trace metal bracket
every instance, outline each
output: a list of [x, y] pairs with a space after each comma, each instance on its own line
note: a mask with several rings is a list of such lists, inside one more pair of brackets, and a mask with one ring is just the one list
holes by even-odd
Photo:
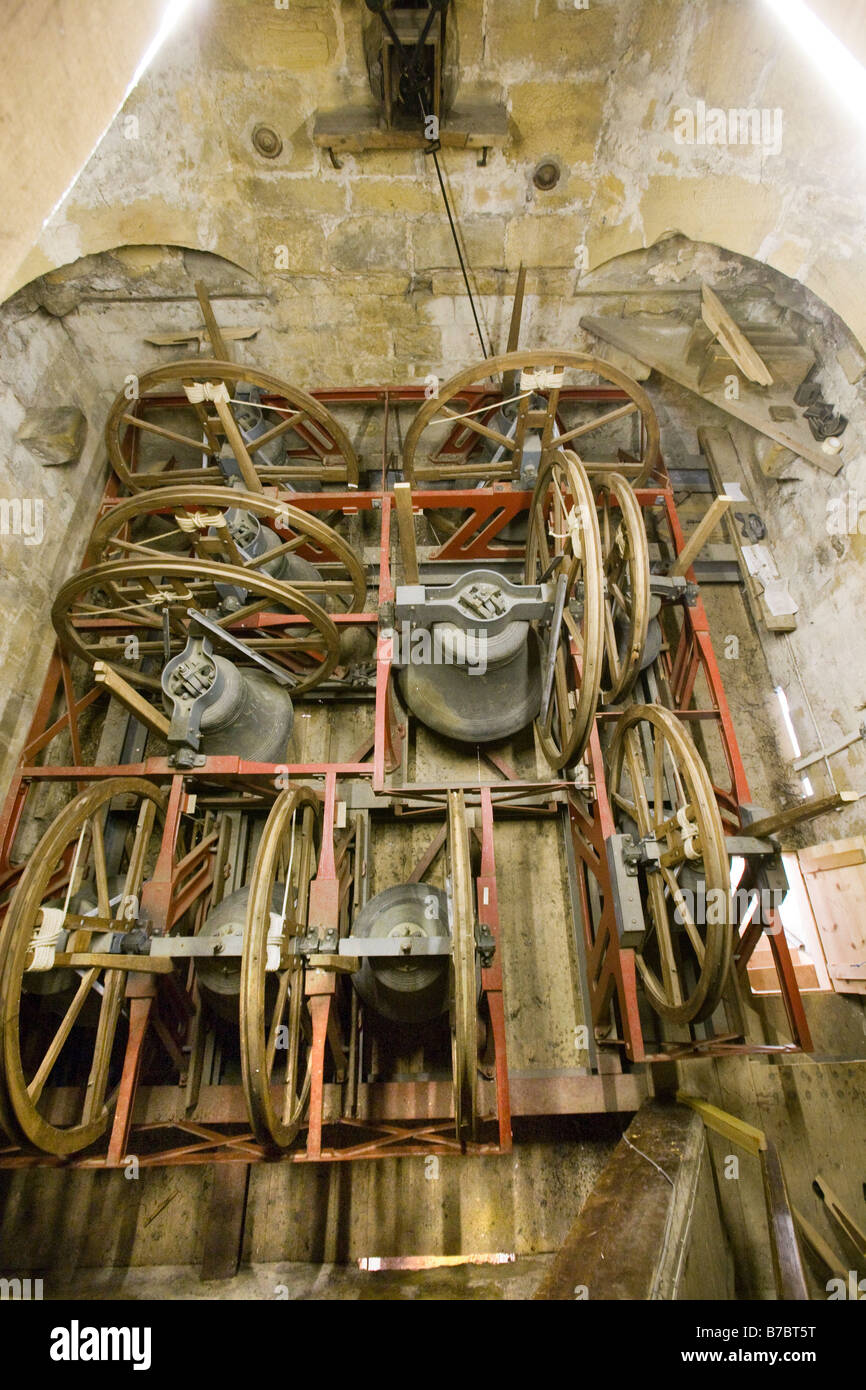
[[494, 959], [496, 946], [495, 939], [487, 924], [478, 922], [475, 928], [475, 934], [476, 946], [479, 954], [482, 967], [486, 969], [490, 967]]
[[626, 842], [622, 848], [622, 858], [626, 868], [626, 872], [637, 877], [640, 867], [644, 867], [650, 870], [657, 868], [661, 857], [661, 844], [654, 838], [645, 838], [636, 842], [626, 835], [619, 837]]
[[698, 585], [679, 575], [674, 576], [659, 574], [650, 574], [650, 591], [651, 595], [659, 598], [664, 602], [670, 603], [683, 601], [690, 607], [696, 604], [699, 594]]
[[198, 610], [190, 609], [186, 611], [190, 620], [190, 627], [196, 626], [208, 633], [211, 638], [220, 641], [234, 653], [244, 658], [247, 662], [251, 661], [261, 667], [281, 686], [290, 686], [297, 683], [297, 678], [285, 668], [278, 666], [260, 653], [246, 646], [217, 623], [206, 617]]
[[[481, 627], [492, 636], [514, 622], [549, 618], [555, 593], [553, 584], [535, 585], [516, 584], [495, 571], [479, 569], [465, 574], [448, 586], [406, 585], [396, 588], [395, 621], [408, 621], [417, 627], [429, 628], [435, 623], [446, 622], [462, 628]], [[498, 592], [495, 600], [483, 593], [486, 585]], [[492, 611], [484, 612], [485, 606]]]
[[[298, 936], [294, 938], [292, 943], [294, 954], [304, 956], [319, 954], [338, 954], [340, 945], [337, 928], [330, 928], [321, 933], [314, 929], [303, 936]], [[353, 955], [358, 953], [354, 952], [347, 953]]]
[[645, 861], [642, 852], [645, 844], [636, 845], [629, 835], [615, 834], [606, 839], [605, 846], [616, 923], [620, 946], [627, 949], [638, 949], [642, 946], [646, 930], [641, 901], [638, 873], [638, 866]]

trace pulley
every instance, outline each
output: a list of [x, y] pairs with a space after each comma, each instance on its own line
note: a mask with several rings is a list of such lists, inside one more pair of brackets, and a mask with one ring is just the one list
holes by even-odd
[[[213, 944], [213, 956], [195, 955], [195, 967], [199, 986], [215, 1014], [226, 1021], [237, 1022], [242, 966], [238, 942], [243, 940], [248, 911], [250, 889], [248, 885], [229, 895], [207, 915], [198, 934], [199, 939]], [[271, 903], [273, 924], [280, 923], [286, 897], [285, 884], [275, 882]], [[268, 1013], [272, 1008], [277, 989], [275, 984], [272, 993], [268, 991]], [[289, 908], [294, 911], [294, 902]]]

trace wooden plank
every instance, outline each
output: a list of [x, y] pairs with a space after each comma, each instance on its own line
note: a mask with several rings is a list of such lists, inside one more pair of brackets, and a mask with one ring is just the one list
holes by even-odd
[[240, 1260], [246, 1209], [250, 1165], [245, 1162], [214, 1164], [211, 1169], [212, 1181], [206, 1224], [201, 1271], [202, 1280], [217, 1280], [234, 1278], [237, 1273]]
[[678, 1091], [676, 1095], [677, 1102], [693, 1109], [702, 1119], [707, 1126], [743, 1148], [755, 1157], [767, 1148], [767, 1140], [763, 1131], [703, 1099]]
[[55, 952], [54, 967], [67, 966], [73, 968], [120, 970], [130, 972], [142, 972], [150, 974], [171, 974], [175, 965], [172, 958], [146, 955], [130, 955], [117, 953], [65, 952]]
[[[644, 1105], [617, 1146], [533, 1298], [540, 1301], [608, 1300], [627, 1301], [677, 1297], [689, 1241], [698, 1238], [692, 1222], [706, 1141], [698, 1119], [680, 1107], [655, 1100]], [[708, 1269], [725, 1257], [708, 1239], [714, 1232], [701, 1231], [701, 1238], [709, 1247], [701, 1252]], [[721, 1227], [715, 1232], [722, 1241]]]
[[705, 282], [702, 286], [702, 318], [737, 366], [748, 379], [761, 386], [770, 386], [774, 383], [772, 373], [710, 287]]
[[[702, 427], [697, 430], [699, 445], [707, 461], [709, 471], [717, 490], [721, 493], [726, 482], [736, 482], [746, 489], [745, 474], [730, 432], [722, 427]], [[749, 571], [745, 561], [739, 529], [732, 515], [728, 513], [725, 519], [725, 526], [736, 553], [742, 574], [746, 598], [755, 619], [771, 632], [784, 632], [796, 630], [796, 615], [772, 615], [763, 598], [759, 583]]]
[[221, 361], [230, 361], [227, 345], [216, 319], [206, 287], [203, 281], [195, 281], [194, 287], [201, 308], [212, 350], [213, 357]]
[[634, 355], [651, 367], [722, 410], [782, 445], [834, 477], [848, 460], [843, 453], [828, 455], [814, 439], [806, 421], [781, 421], [773, 419], [770, 408], [791, 404], [790, 393], [759, 390], [746, 383], [738, 398], [730, 398], [721, 386], [701, 391], [694, 367], [684, 359], [690, 329], [673, 319], [661, 321], [661, 326], [649, 328], [635, 324], [634, 320], [609, 316], [583, 316], [579, 324], [598, 338]]
[[767, 1141], [766, 1149], [760, 1154], [762, 1167], [774, 1272], [778, 1297], [787, 1301], [809, 1301], [807, 1284], [780, 1157], [774, 1141]]
[[416, 586], [419, 582], [419, 573], [412, 502], [411, 484], [397, 482], [394, 488], [394, 492], [398, 523], [400, 546], [403, 564], [404, 583]]
[[137, 719], [153, 732], [167, 737], [170, 727], [170, 720], [106, 662], [96, 661], [93, 666], [95, 683], [102, 685], [114, 695], [134, 714]]
[[866, 850], [858, 847], [849, 850], [820, 855], [810, 856], [808, 864], [808, 872], [813, 873], [835, 871], [844, 868], [854, 867], [866, 863]]
[[858, 836], [836, 841], [831, 841], [799, 850], [797, 857], [833, 988], [838, 992], [866, 994], [866, 837]]
[[[377, 114], [364, 106], [333, 112], [321, 112], [316, 115], [313, 133], [314, 144], [341, 153], [362, 153], [368, 150], [424, 149], [430, 144], [422, 130], [406, 130], [378, 126]], [[440, 126], [439, 141], [443, 148], [477, 149], [503, 147], [510, 143], [509, 118], [504, 106], [488, 103], [451, 111]]]
[[[209, 330], [205, 327], [192, 329], [187, 332], [183, 331], [146, 336], [142, 339], [147, 343], [158, 346], [181, 345], [196, 342], [201, 350], [211, 346]], [[224, 342], [251, 339], [259, 330], [258, 325], [248, 327], [226, 328], [219, 329]]]
[[670, 576], [681, 576], [687, 573], [703, 546], [722, 519], [730, 506], [732, 499], [723, 495], [715, 498], [707, 512], [687, 540], [684, 548], [668, 571]]
[[[778, 834], [804, 821], [828, 813], [859, 800], [864, 794], [859, 792], [847, 790], [820, 797], [812, 797], [789, 809], [769, 815], [749, 824], [747, 833], [759, 839]], [[848, 862], [857, 863], [866, 862], [866, 852], [856, 851], [860, 858], [853, 858]], [[835, 862], [833, 868], [839, 865]]]
[[846, 1286], [848, 1282], [848, 1271], [842, 1267], [842, 1263], [837, 1255], [816, 1229], [796, 1207], [792, 1206], [791, 1210], [798, 1230], [805, 1241], [824, 1263], [834, 1276], [841, 1279]]

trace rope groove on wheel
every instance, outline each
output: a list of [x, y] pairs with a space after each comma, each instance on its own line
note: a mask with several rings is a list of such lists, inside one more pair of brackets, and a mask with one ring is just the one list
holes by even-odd
[[[636, 461], [599, 462], [587, 465], [595, 472], [615, 471], [627, 476], [636, 487], [652, 474], [660, 459], [660, 434], [657, 416], [648, 395], [638, 383], [605, 360], [564, 349], [533, 349], [512, 352], [489, 358], [450, 377], [419, 410], [407, 434], [403, 455], [403, 473], [409, 483], [453, 479], [458, 486], [476, 481], [517, 480], [524, 446], [530, 430], [541, 436], [540, 468], [544, 468], [553, 454], [635, 413], [640, 415], [642, 440], [640, 456]], [[612, 409], [559, 432], [556, 420], [567, 371], [596, 376], [627, 394], [627, 402], [612, 402]], [[507, 389], [505, 395], [516, 402], [515, 420], [507, 434], [492, 426], [491, 419], [503, 404], [493, 378], [500, 376], [510, 381], [519, 375], [528, 388], [513, 396]], [[457, 432], [457, 439], [451, 438], [452, 455], [446, 456], [442, 446], [423, 461], [416, 458], [421, 437], [427, 429], [436, 424]], [[480, 420], [478, 411], [453, 409], [449, 403], [469, 391], [488, 387], [493, 397], [487, 409], [488, 419]], [[467, 456], [462, 449], [474, 433], [476, 442], [491, 446], [494, 459]], [[543, 392], [544, 409], [533, 409], [531, 397]]]
[[[309, 1012], [304, 993], [304, 959], [294, 953], [295, 939], [307, 932], [310, 886], [317, 869], [317, 849], [321, 837], [322, 803], [308, 787], [294, 787], [281, 792], [274, 803], [261, 838], [250, 882], [241, 967], [240, 1036], [243, 1086], [252, 1127], [258, 1141], [271, 1149], [283, 1150], [293, 1142], [305, 1118], [311, 1089], [311, 1051], [308, 1040]], [[283, 883], [282, 912], [274, 923], [274, 892]], [[272, 1087], [280, 1086], [281, 1104], [275, 1103]], [[275, 1073], [283, 1072], [277, 1083]]]
[[[122, 389], [110, 408], [105, 429], [105, 442], [112, 468], [131, 491], [185, 484], [219, 483], [225, 477], [217, 464], [177, 466], [173, 457], [158, 462], [163, 466], [142, 472], [130, 466], [137, 436], [150, 436], [203, 458], [216, 459], [226, 438], [226, 423], [202, 402], [188, 400], [185, 388], [203, 385], [226, 386], [229, 430], [239, 430], [237, 415], [241, 409], [275, 417], [258, 437], [243, 437], [255, 474], [249, 481], [263, 485], [309, 481], [357, 486], [359, 480], [358, 461], [348, 436], [330, 412], [312, 396], [272, 374], [232, 362], [195, 358], [176, 361], [138, 375], [133, 399]], [[281, 464], [272, 464], [263, 450], [294, 431], [297, 445]], [[239, 408], [236, 400], [239, 384], [245, 384], [281, 405], [257, 402]], [[174, 416], [180, 411], [184, 422], [179, 429], [157, 424], [152, 417], [159, 409], [171, 409]], [[155, 389], [174, 384], [174, 392]]]
[[[220, 588], [234, 587], [247, 593], [246, 601], [238, 608], [213, 619], [240, 640], [252, 652], [259, 651], [270, 659], [290, 658], [301, 662], [291, 694], [298, 695], [316, 686], [333, 671], [339, 656], [339, 634], [329, 614], [305, 594], [257, 570], [210, 561], [153, 558], [103, 563], [86, 569], [63, 584], [52, 607], [52, 620], [62, 645], [91, 664], [101, 659], [135, 686], [156, 691], [161, 690], [160, 677], [138, 669], [143, 657], [166, 657], [163, 612], [169, 615], [168, 655], [175, 655], [186, 647], [189, 608], [218, 615], [221, 604]], [[281, 619], [288, 612], [308, 620], [308, 632], [290, 624], [287, 633]], [[110, 647], [105, 642], [106, 633], [113, 639]]]
[[604, 636], [604, 598], [600, 536], [592, 485], [578, 457], [569, 450], [552, 456], [540, 471], [531, 504], [525, 563], [525, 581], [528, 585], [548, 581], [557, 584], [558, 600], [553, 619], [559, 622], [553, 634], [540, 632], [542, 652], [555, 652], [552, 682], [549, 670], [544, 675], [543, 707], [535, 726], [543, 750], [551, 766], [557, 769], [580, 759], [587, 745], [600, 698]]
[[709, 773], [688, 733], [674, 714], [658, 705], [634, 705], [619, 718], [606, 760], [607, 791], [617, 832], [629, 834], [635, 841], [657, 842], [661, 851], [657, 865], [648, 861], [638, 869], [647, 927], [642, 947], [635, 952], [635, 962], [649, 1001], [658, 1014], [675, 1024], [697, 1023], [710, 1016], [720, 1001], [729, 972], [733, 942], [730, 900], [730, 869], [722, 821]]
[[[128, 930], [127, 904], [139, 904], [149, 865], [160, 841], [169, 792], [139, 778], [114, 778], [96, 783], [78, 794], [55, 818], [32, 853], [13, 894], [0, 935], [2, 1026], [0, 1053], [0, 1119], [18, 1143], [63, 1157], [82, 1151], [100, 1138], [110, 1123], [116, 1096], [108, 1085], [117, 1059], [113, 1054], [127, 984], [129, 955], [117, 954], [115, 967], [109, 963], [113, 957], [91, 953], [90, 944], [94, 931]], [[120, 915], [110, 894], [103, 825], [111, 802], [118, 797], [135, 799], [134, 830], [121, 858]], [[60, 1001], [60, 1020], [46, 1048], [34, 1047], [41, 1037], [23, 1026], [22, 1003], [35, 984]], [[84, 1083], [72, 1092], [62, 1121], [55, 1116], [49, 1083], [58, 1066], [75, 1060]], [[57, 908], [57, 889], [51, 887], [56, 865], [71, 849], [70, 881]], [[93, 893], [93, 908], [83, 915], [76, 911], [81, 891]], [[80, 1066], [83, 1032], [91, 1056], [86, 1071]], [[75, 1028], [88, 1006], [94, 1014], [87, 1029]], [[143, 971], [148, 971], [147, 957], [141, 957]], [[73, 895], [73, 879], [81, 885]], [[56, 944], [49, 943], [48, 928]]]

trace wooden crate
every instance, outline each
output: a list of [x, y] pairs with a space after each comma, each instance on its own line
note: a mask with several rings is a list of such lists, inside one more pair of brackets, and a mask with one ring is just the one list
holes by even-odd
[[837, 992], [866, 994], [866, 837], [858, 836], [847, 839], [827, 842], [798, 851], [797, 855], [833, 987]]

